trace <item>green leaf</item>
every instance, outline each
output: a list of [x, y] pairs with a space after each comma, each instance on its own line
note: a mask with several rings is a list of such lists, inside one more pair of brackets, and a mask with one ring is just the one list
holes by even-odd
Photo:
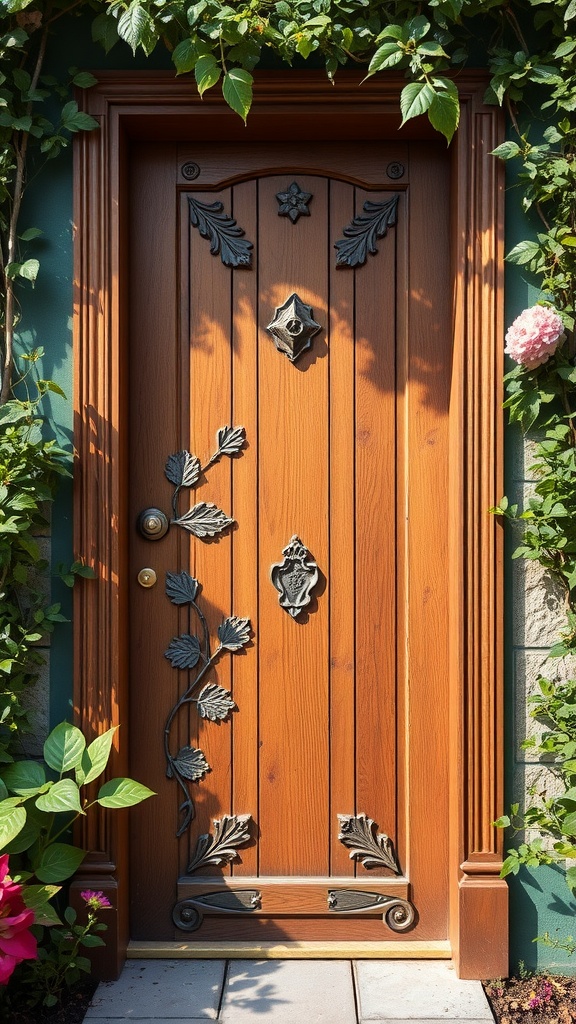
[[236, 68], [230, 70], [224, 77], [222, 87], [224, 98], [233, 111], [239, 114], [245, 122], [252, 103], [252, 87], [253, 79], [249, 72], [240, 68]]
[[15, 762], [2, 770], [2, 778], [5, 784], [10, 790], [18, 795], [28, 797], [36, 794], [41, 787], [46, 783], [46, 775], [43, 766], [37, 762], [29, 760]]
[[0, 850], [3, 850], [11, 841], [17, 837], [23, 828], [26, 822], [26, 811], [24, 807], [16, 805], [21, 802], [15, 798], [10, 798], [0, 802]]
[[70, 877], [78, 869], [87, 852], [71, 845], [60, 843], [53, 843], [44, 850], [39, 864], [34, 871], [40, 882], [51, 883], [58, 883]]
[[46, 739], [44, 746], [44, 758], [49, 767], [60, 773], [76, 768], [80, 764], [86, 744], [84, 736], [80, 730], [66, 721], [56, 726]]
[[562, 834], [569, 836], [576, 836], [576, 811], [568, 814], [564, 817], [562, 824]]
[[20, 234], [19, 237], [22, 241], [30, 241], [42, 235], [43, 231], [38, 228], [31, 227]]
[[507, 254], [506, 259], [509, 262], [520, 265], [527, 264], [538, 255], [540, 248], [539, 243], [531, 240], [526, 240], [519, 243]]
[[564, 21], [566, 22], [576, 17], [576, 0], [571, 0], [564, 14]]
[[76, 86], [83, 89], [92, 87], [97, 84], [97, 78], [88, 71], [81, 71], [73, 75], [72, 83]]
[[566, 883], [571, 891], [574, 893], [576, 892], [576, 867], [569, 867], [566, 871]]
[[402, 125], [411, 118], [419, 116], [428, 110], [434, 98], [435, 94], [431, 86], [426, 83], [419, 82], [410, 83], [404, 87], [401, 94], [400, 103], [402, 115]]
[[368, 77], [380, 70], [391, 67], [396, 65], [405, 59], [405, 54], [397, 42], [386, 42], [380, 46], [374, 54], [370, 62], [367, 77]]
[[201, 96], [219, 80], [221, 73], [221, 68], [212, 54], [207, 54], [198, 58], [194, 70], [198, 91]]
[[191, 38], [187, 38], [180, 41], [172, 53], [172, 60], [176, 68], [177, 75], [190, 72], [194, 69], [198, 56], [197, 47], [195, 41]]
[[118, 726], [112, 728], [92, 741], [84, 751], [80, 765], [76, 770], [76, 779], [79, 785], [86, 785], [93, 781], [101, 775], [107, 764], [109, 757], [113, 738]]
[[107, 54], [119, 40], [116, 19], [105, 13], [101, 13], [93, 20], [91, 31], [93, 41], [100, 43]]
[[514, 141], [506, 141], [494, 149], [491, 154], [500, 158], [506, 160], [516, 157], [521, 153], [520, 147]]
[[445, 136], [449, 144], [459, 123], [460, 109], [457, 90], [455, 86], [456, 95], [444, 90], [436, 92], [431, 103], [428, 111], [428, 115], [430, 122], [435, 129]]
[[111, 779], [101, 787], [98, 794], [97, 802], [102, 806], [114, 809], [132, 806], [141, 802], [156, 793], [143, 785], [129, 778], [121, 778]]
[[152, 51], [156, 38], [153, 20], [147, 10], [136, 0], [132, 0], [129, 6], [120, 17], [117, 25], [118, 35], [131, 46], [134, 55], [139, 45], [147, 55]]
[[80, 802], [78, 785], [72, 779], [66, 778], [57, 782], [44, 794], [38, 797], [36, 801], [36, 806], [39, 810], [50, 813], [73, 812], [83, 814]]
[[40, 265], [38, 259], [27, 259], [20, 267], [19, 272], [19, 276], [33, 282], [36, 280]]

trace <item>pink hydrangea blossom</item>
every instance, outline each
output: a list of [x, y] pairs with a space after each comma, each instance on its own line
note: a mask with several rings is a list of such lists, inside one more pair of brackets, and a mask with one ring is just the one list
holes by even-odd
[[555, 351], [559, 343], [565, 339], [563, 323], [557, 312], [551, 307], [537, 305], [523, 311], [515, 320], [506, 333], [506, 344], [505, 352], [517, 362], [529, 369], [533, 369], [546, 362]]
[[21, 896], [22, 886], [13, 882], [8, 874], [9, 856], [5, 855], [0, 858], [0, 985], [7, 984], [16, 966], [24, 960], [37, 958], [37, 942], [28, 930], [34, 922], [34, 911], [26, 907]]

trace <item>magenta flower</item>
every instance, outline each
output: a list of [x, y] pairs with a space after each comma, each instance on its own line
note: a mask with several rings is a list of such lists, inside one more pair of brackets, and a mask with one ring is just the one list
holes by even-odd
[[25, 959], [37, 959], [37, 942], [28, 930], [34, 922], [34, 911], [26, 907], [21, 896], [22, 886], [13, 882], [8, 874], [9, 856], [5, 855], [0, 858], [0, 985], [7, 984], [16, 966]]
[[523, 311], [514, 321], [506, 333], [506, 344], [505, 352], [517, 362], [529, 369], [533, 369], [546, 362], [555, 351], [557, 347], [565, 338], [563, 322], [557, 312], [551, 307], [537, 305]]
[[111, 904], [108, 898], [104, 895], [102, 891], [83, 890], [80, 895], [85, 902], [87, 907], [95, 911], [111, 908]]

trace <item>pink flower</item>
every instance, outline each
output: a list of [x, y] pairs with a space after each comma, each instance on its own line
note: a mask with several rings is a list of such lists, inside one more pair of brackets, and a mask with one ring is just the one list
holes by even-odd
[[89, 908], [95, 911], [110, 908], [111, 906], [110, 900], [105, 896], [102, 891], [84, 890], [80, 893], [81, 897]]
[[555, 351], [559, 343], [565, 339], [563, 323], [557, 312], [553, 308], [537, 305], [523, 311], [515, 320], [507, 331], [505, 352], [517, 362], [529, 369], [533, 369], [546, 362]]
[[37, 959], [37, 942], [28, 930], [34, 921], [34, 912], [26, 907], [22, 899], [22, 886], [14, 883], [8, 875], [9, 856], [5, 855], [0, 858], [0, 985], [7, 984], [16, 966], [25, 959]]

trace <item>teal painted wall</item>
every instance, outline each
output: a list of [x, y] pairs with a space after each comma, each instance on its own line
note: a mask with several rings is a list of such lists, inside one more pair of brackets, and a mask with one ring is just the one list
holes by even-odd
[[[22, 224], [42, 228], [44, 235], [37, 248], [42, 268], [31, 301], [26, 303], [26, 319], [21, 327], [24, 345], [43, 345], [46, 351], [42, 371], [58, 382], [71, 399], [72, 391], [71, 297], [72, 293], [72, 169], [71, 150], [67, 150], [57, 159], [48, 163], [28, 190]], [[576, 968], [576, 961], [531, 940], [546, 930], [560, 937], [572, 932], [575, 908], [560, 872], [550, 868], [524, 872], [510, 883], [511, 915], [511, 963], [513, 970], [521, 959], [531, 969], [553, 966], [573, 973]], [[49, 71], [60, 73], [71, 64], [88, 69], [144, 67], [171, 68], [169, 56], [161, 50], [149, 61], [132, 59], [127, 47], [117, 47], [107, 58], [90, 40], [89, 23], [81, 18], [59, 26], [52, 48]], [[512, 637], [512, 603], [520, 597], [514, 592], [509, 562], [507, 558], [506, 606], [507, 758], [507, 802], [517, 798], [524, 763], [518, 750], [513, 724], [516, 683], [514, 667], [516, 649]], [[51, 724], [70, 716], [72, 667], [71, 626], [63, 626], [54, 637], [51, 654]], [[53, 509], [52, 564], [72, 562], [72, 485], [63, 485]], [[515, 267], [508, 267], [506, 277], [507, 299], [507, 323], [537, 298], [538, 292]], [[507, 249], [529, 234], [520, 208], [520, 195], [510, 174], [507, 189]], [[522, 484], [519, 436], [509, 429], [506, 438], [507, 493], [514, 493]], [[72, 429], [71, 402], [52, 397], [50, 409], [52, 428], [58, 437], [69, 443]], [[53, 579], [53, 600], [61, 600], [67, 615], [71, 613], [71, 592], [57, 580]]]

